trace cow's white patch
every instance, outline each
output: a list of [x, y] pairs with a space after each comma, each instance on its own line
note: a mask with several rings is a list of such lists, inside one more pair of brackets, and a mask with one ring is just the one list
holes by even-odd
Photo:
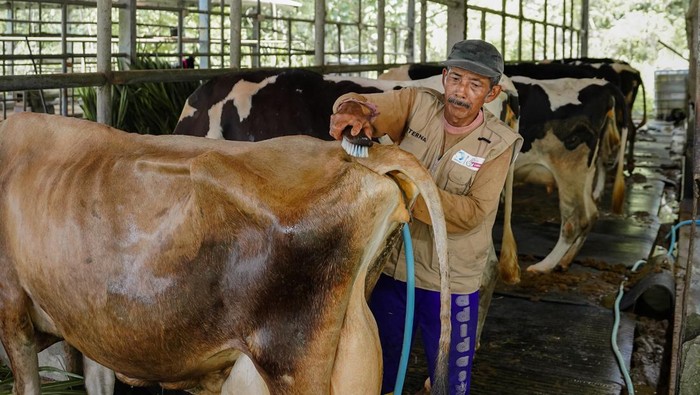
[[221, 118], [224, 105], [232, 100], [238, 112], [239, 118], [241, 122], [249, 116], [252, 108], [252, 97], [260, 90], [269, 84], [275, 83], [277, 77], [276, 75], [264, 79], [258, 83], [251, 82], [243, 80], [239, 80], [233, 87], [227, 96], [219, 102], [213, 105], [208, 111], [209, 117], [209, 128], [206, 137], [217, 139], [223, 139]]
[[617, 74], [621, 74], [621, 72], [626, 71], [630, 72], [634, 74], [638, 74], [640, 72], [628, 64], [620, 63], [612, 63], [611, 66], [613, 69]]
[[124, 260], [119, 274], [109, 284], [108, 292], [126, 297], [127, 299], [139, 301], [144, 304], [152, 304], [156, 302], [156, 297], [174, 284], [173, 279], [165, 277], [156, 276], [153, 272], [152, 268], [148, 265], [149, 257], [147, 253], [130, 253], [129, 251], [139, 250], [139, 246], [143, 245], [143, 240], [146, 234], [140, 231], [136, 225], [134, 220], [130, 220], [127, 231], [123, 238], [118, 243], [119, 247], [124, 251]]
[[466, 167], [471, 170], [478, 171], [481, 166], [484, 162], [486, 158], [478, 157], [474, 156], [470, 154], [463, 150], [460, 150], [454, 154], [451, 160], [457, 163], [462, 166]]
[[586, 87], [592, 85], [597, 85], [601, 86], [607, 84], [606, 80], [595, 78], [563, 78], [548, 80], [538, 80], [522, 76], [512, 76], [511, 80], [518, 83], [540, 86], [545, 92], [549, 98], [551, 111], [554, 111], [560, 107], [571, 104], [576, 105], [581, 103], [578, 98], [580, 91]]
[[604, 66], [609, 66], [619, 75], [623, 71], [628, 71], [637, 75], [638, 71], [629, 65], [627, 64], [617, 62], [613, 63], [596, 63], [576, 62], [576, 65], [584, 65], [592, 67], [598, 69], [602, 68]]
[[[156, 297], [173, 285], [173, 280], [168, 278], [157, 277], [145, 263], [141, 257], [136, 257], [125, 255], [126, 258], [123, 267], [123, 271], [114, 280], [109, 283], [108, 292], [123, 296], [130, 300], [134, 300], [144, 304], [152, 304], [156, 302]], [[129, 261], [128, 258], [133, 258], [133, 261]]]
[[408, 73], [410, 66], [408, 65], [403, 65], [398, 67], [392, 68], [382, 74], [378, 76], [378, 79], [391, 80], [409, 80], [410, 78]]
[[185, 117], [186, 118], [193, 116], [196, 111], [196, 108], [192, 107], [187, 101], [184, 106], [178, 121], [182, 121]]

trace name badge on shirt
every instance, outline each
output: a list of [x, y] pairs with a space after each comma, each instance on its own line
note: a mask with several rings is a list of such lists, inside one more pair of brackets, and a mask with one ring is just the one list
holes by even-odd
[[486, 158], [477, 157], [472, 155], [468, 153], [463, 150], [460, 150], [454, 154], [451, 160], [457, 163], [462, 166], [466, 167], [471, 170], [478, 171], [481, 166], [484, 162]]

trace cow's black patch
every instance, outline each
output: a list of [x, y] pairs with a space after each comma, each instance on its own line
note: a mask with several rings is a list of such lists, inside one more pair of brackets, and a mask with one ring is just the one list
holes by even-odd
[[232, 101], [224, 105], [221, 123], [223, 137], [228, 140], [251, 141], [259, 141], [286, 135], [307, 135], [326, 140], [333, 139], [329, 134], [329, 124], [333, 104], [338, 97], [348, 92], [367, 93], [381, 92], [379, 88], [362, 86], [350, 81], [326, 81], [321, 74], [309, 70], [292, 69], [273, 71], [269, 70], [236, 72], [212, 79], [194, 92], [188, 100], [189, 104], [197, 109], [196, 116], [184, 119], [178, 124], [175, 133], [201, 136], [205, 136], [209, 128], [209, 117], [205, 115], [210, 107], [224, 99], [238, 81], [242, 80], [259, 83], [265, 78], [276, 75], [276, 80], [257, 91], [249, 100], [252, 104], [250, 112], [242, 121], [236, 109]]

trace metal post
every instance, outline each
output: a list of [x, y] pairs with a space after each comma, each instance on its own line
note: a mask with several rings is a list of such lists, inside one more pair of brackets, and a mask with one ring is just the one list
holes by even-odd
[[124, 3], [127, 6], [119, 9], [119, 52], [127, 55], [125, 62], [128, 64], [133, 64], [137, 57], [136, 48], [137, 48], [136, 41], [136, 7], [137, 9], [136, 0], [125, 0]]
[[452, 46], [457, 42], [463, 40], [466, 36], [466, 0], [462, 0], [455, 3], [454, 6], [448, 6], [447, 31], [447, 42], [445, 56], [448, 54]]
[[519, 13], [518, 24], [518, 32], [517, 55], [517, 59], [518, 61], [522, 61], [522, 45], [523, 41], [522, 36], [523, 28], [522, 30], [523, 20], [523, 3], [521, 0], [519, 3], [519, 8], [518, 15]]
[[[111, 18], [112, 0], [101, 0], [97, 2], [97, 72], [109, 75], [111, 72]], [[97, 87], [97, 109], [96, 113], [97, 121], [104, 124], [111, 124], [112, 115], [111, 100], [111, 84], [108, 82], [104, 85]]]
[[548, 19], [548, 11], [549, 5], [547, 0], [545, 0], [544, 5], [544, 15], [542, 27], [543, 27], [543, 58], [546, 59], [547, 57], [547, 41], [548, 35], [547, 31], [548, 31], [547, 27]]
[[378, 12], [377, 19], [377, 63], [383, 65], [385, 62], [385, 41], [386, 37], [385, 14], [385, 10], [386, 4], [385, 0], [378, 0], [377, 3]]
[[581, 57], [588, 57], [588, 50], [589, 26], [589, 0], [582, 0], [581, 31], [581, 37], [580, 35], [581, 45], [580, 49], [581, 51]]
[[241, 68], [241, 34], [242, 0], [230, 0], [230, 12], [229, 16], [230, 20], [230, 66], [233, 68]]
[[[43, 61], [41, 60], [42, 48], [42, 41], [37, 41], [39, 60], [38, 73], [37, 70], [36, 64], [34, 64], [35, 72], [37, 74], [43, 74]], [[42, 11], [42, 4], [41, 1], [38, 5], [38, 21], [41, 22], [43, 12]], [[39, 22], [38, 27], [38, 35], [41, 36], [43, 35], [42, 28], [43, 24]], [[44, 102], [44, 110], [47, 108]], [[31, 52], [30, 55], [31, 57]]]
[[[209, 68], [210, 38], [210, 22], [211, 0], [199, 0], [199, 50], [200, 54], [199, 59], [199, 68]], [[208, 55], [200, 55], [203, 53]]]
[[501, 46], [500, 50], [503, 57], [505, 58], [505, 54], [506, 54], [505, 50], [506, 30], [506, 4], [507, 0], [502, 0], [501, 5]]
[[[357, 38], [358, 46], [357, 44], [358, 52], [357, 57], [358, 61], [358, 65], [363, 63], [363, 57], [364, 53], [363, 48], [364, 48], [363, 43], [363, 34], [364, 26], [362, 26], [361, 22], [363, 19], [363, 9], [362, 0], [359, 0], [357, 4], [358, 20]], [[372, 63], [371, 61], [368, 63]]]
[[421, 14], [420, 27], [421, 31], [420, 42], [420, 62], [423, 63], [427, 62], [427, 31], [426, 33], [427, 27], [427, 0], [421, 0]]
[[[61, 7], [61, 52], [62, 56], [61, 63], [61, 69], [64, 74], [68, 72], [67, 45], [67, 4], [63, 3]], [[68, 116], [67, 95], [68, 90], [64, 88], [60, 90], [60, 114], [64, 116]]]
[[563, 27], [562, 28], [562, 57], [566, 57], [566, 33], [567, 27], [566, 23], [567, 7], [567, 1], [565, 0], [562, 2], [563, 6], [562, 23]]
[[253, 68], [260, 67], [261, 54], [262, 50], [261, 39], [261, 4], [260, 0], [257, 1], [255, 16], [253, 20], [253, 38], [255, 39], [255, 43], [252, 51], [251, 64]]
[[407, 19], [407, 26], [408, 30], [406, 40], [407, 62], [412, 63], [415, 61], [415, 50], [414, 52], [415, 44], [415, 0], [408, 0]]
[[178, 62], [180, 67], [183, 67], [184, 52], [183, 48], [184, 28], [184, 11], [182, 7], [182, 2], [178, 12], [177, 40]]
[[325, 4], [325, 0], [315, 0], [315, 11], [314, 24], [315, 28], [314, 45], [315, 50], [314, 55], [314, 66], [320, 66], [324, 65], [325, 51], [325, 18], [326, 20]]

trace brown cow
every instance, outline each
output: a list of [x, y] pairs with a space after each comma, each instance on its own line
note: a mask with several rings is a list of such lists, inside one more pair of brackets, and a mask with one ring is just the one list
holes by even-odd
[[[338, 144], [301, 136], [287, 137], [255, 143], [227, 142], [184, 136], [146, 136], [125, 133], [96, 123], [48, 115], [18, 113], [0, 125], [0, 335], [11, 362], [17, 394], [38, 394], [37, 345], [61, 337], [88, 357], [115, 371], [121, 380], [132, 385], [159, 383], [165, 388], [190, 389], [204, 394], [246, 389], [249, 393], [304, 394], [379, 393], [381, 358], [375, 323], [365, 301], [366, 276], [377, 271], [401, 223], [410, 220], [406, 203], [412, 203], [419, 191], [430, 202], [443, 285], [441, 350], [436, 375], [444, 380], [449, 339], [449, 290], [444, 221], [436, 188], [430, 176], [411, 155], [393, 147], [375, 145], [366, 159], [350, 158]], [[447, 390], [443, 381], [433, 388], [438, 392]]]

